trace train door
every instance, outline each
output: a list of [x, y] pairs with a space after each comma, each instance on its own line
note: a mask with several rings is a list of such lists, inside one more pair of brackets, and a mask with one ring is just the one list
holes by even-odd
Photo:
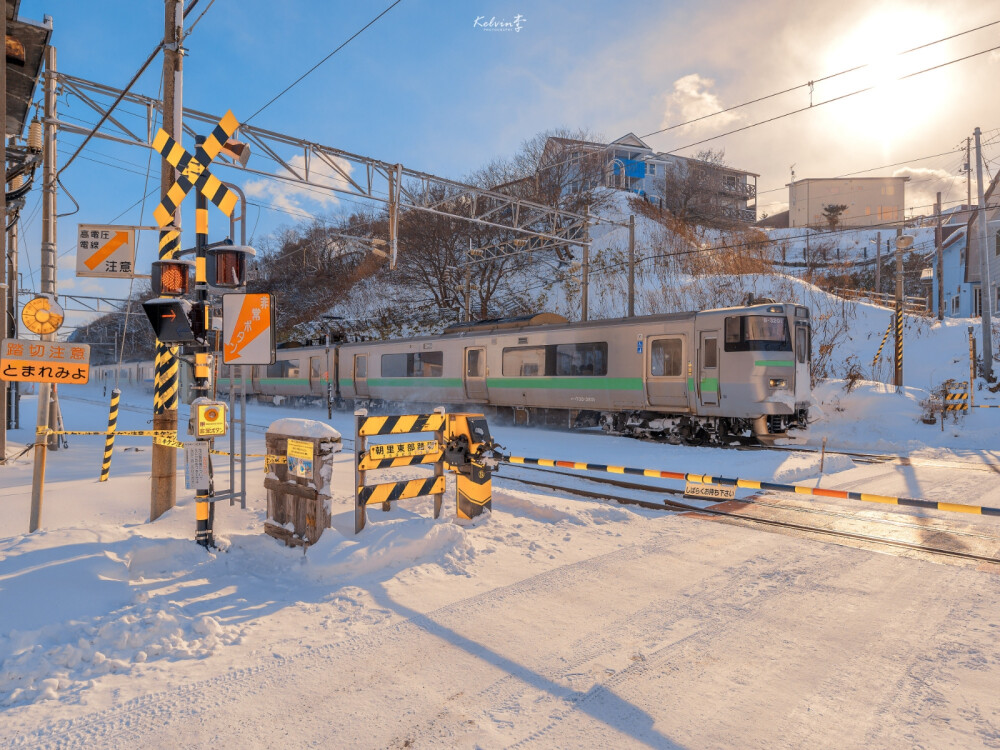
[[369, 391], [367, 381], [367, 364], [368, 354], [359, 354], [354, 356], [354, 385], [356, 397], [369, 397]]
[[488, 401], [488, 389], [486, 379], [486, 352], [484, 347], [465, 348], [465, 357], [464, 380], [466, 397], [471, 401]]
[[699, 385], [698, 389], [701, 406], [719, 406], [719, 357], [718, 346], [719, 336], [717, 331], [704, 331], [699, 333]]
[[689, 406], [684, 364], [686, 360], [686, 342], [683, 334], [661, 337], [650, 337], [647, 341], [646, 389], [648, 402], [651, 406], [665, 406], [685, 409]]
[[309, 392], [313, 395], [322, 395], [325, 393], [324, 386], [324, 357], [321, 355], [309, 357]]
[[797, 404], [808, 403], [811, 397], [811, 376], [810, 372], [811, 362], [811, 340], [809, 327], [807, 323], [797, 322], [795, 328], [795, 377], [794, 388], [795, 400]]

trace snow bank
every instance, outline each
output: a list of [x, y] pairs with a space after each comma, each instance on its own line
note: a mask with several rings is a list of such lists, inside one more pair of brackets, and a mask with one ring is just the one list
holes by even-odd
[[334, 441], [339, 441], [342, 434], [326, 423], [314, 420], [290, 418], [283, 418], [272, 422], [268, 428], [268, 432], [298, 437], [311, 438], [329, 438]]

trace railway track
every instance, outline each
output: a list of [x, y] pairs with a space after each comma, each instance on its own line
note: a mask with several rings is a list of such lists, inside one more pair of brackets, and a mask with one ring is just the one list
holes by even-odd
[[[828, 536], [887, 547], [922, 552], [930, 555], [954, 558], [982, 563], [989, 563], [1000, 566], [1000, 558], [996, 555], [985, 555], [858, 532], [834, 529], [772, 518], [746, 515], [714, 506], [703, 507], [678, 500], [665, 498], [657, 502], [630, 497], [615, 496], [604, 492], [505, 475], [497, 475], [497, 480], [597, 499], [662, 511], [697, 514], [722, 518], [737, 525], [774, 527], [811, 534]], [[957, 529], [928, 527], [903, 521], [867, 517], [860, 520], [856, 515], [823, 509], [764, 502], [755, 497], [741, 500], [740, 503], [776, 510], [820, 514], [850, 521], [861, 521], [894, 527], [901, 527], [992, 542], [1000, 551], [1000, 538]], [[683, 496], [683, 491], [665, 488], [657, 488], [610, 478], [584, 476], [532, 467], [518, 466], [518, 470], [536, 471], [543, 475], [566, 476], [604, 486], [640, 491], [648, 493]]]

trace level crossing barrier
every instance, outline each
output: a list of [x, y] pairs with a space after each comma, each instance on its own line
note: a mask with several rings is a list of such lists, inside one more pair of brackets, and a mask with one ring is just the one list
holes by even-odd
[[940, 502], [918, 499], [822, 488], [738, 478], [731, 478], [699, 474], [558, 460], [554, 459], [507, 456], [501, 461], [511, 464], [535, 465], [545, 467], [624, 474], [683, 481], [708, 485], [726, 486], [744, 489], [776, 491], [816, 496], [929, 509], [960, 513], [1000, 516], [1000, 508]]

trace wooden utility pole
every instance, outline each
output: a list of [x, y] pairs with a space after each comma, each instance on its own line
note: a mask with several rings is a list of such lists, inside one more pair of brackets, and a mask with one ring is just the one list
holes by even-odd
[[881, 288], [880, 284], [881, 278], [881, 231], [877, 232], [876, 255], [875, 278], [875, 288], [874, 290], [877, 295], [881, 293]]
[[[163, 107], [162, 128], [179, 143], [182, 136], [182, 49], [183, 6], [181, 0], [165, 0], [163, 71]], [[169, 430], [176, 434], [179, 384], [179, 361], [176, 356], [176, 350], [157, 341], [156, 348], [153, 430]], [[155, 520], [176, 505], [176, 449], [153, 442], [152, 448], [150, 521]], [[172, 258], [180, 248], [180, 207], [174, 213], [174, 226], [160, 232], [159, 245], [160, 260]], [[175, 169], [164, 159], [161, 163], [161, 194], [165, 195], [176, 180]]]
[[[992, 340], [991, 309], [993, 301], [991, 297], [992, 292], [989, 263], [989, 246], [986, 223], [987, 219], [985, 207], [981, 142], [981, 130], [977, 127], [974, 131], [977, 158], [978, 224], [977, 230], [979, 250], [982, 344], [982, 376], [989, 382], [993, 382], [992, 361]], [[970, 383], [970, 389], [974, 385]]]
[[635, 219], [634, 214], [629, 216], [629, 254], [628, 277], [628, 318], [635, 317]]
[[589, 209], [589, 204], [585, 211], [586, 219], [584, 225], [582, 275], [581, 306], [581, 320], [585, 322], [588, 318], [589, 273], [590, 257]]
[[[56, 288], [56, 104], [56, 48], [50, 45], [45, 53], [43, 143], [42, 225], [41, 244], [41, 293], [55, 296]], [[40, 527], [47, 448], [46, 434], [49, 427], [51, 390], [53, 385], [44, 382], [39, 384], [33, 475], [29, 528], [29, 532], [34, 532]], [[41, 341], [54, 341], [54, 334], [42, 334]]]
[[939, 321], [943, 320], [944, 290], [943, 277], [943, 250], [941, 204], [941, 193], [937, 191], [935, 208], [936, 220], [935, 243], [936, 250], [937, 280], [937, 318]]
[[[6, 175], [6, 62], [0, 68], [0, 99], [4, 104], [3, 121], [5, 133], [0, 133], [0, 163], [5, 173], [5, 177], [0, 194], [0, 263], [0, 339], [7, 338], [9, 333], [7, 301], [9, 287], [6, 276], [7, 266], [7, 238]], [[4, 460], [6, 456], [7, 410], [8, 400], [8, 382], [0, 380], [0, 460]], [[6, 5], [0, 21], [0, 31], [6, 39]], [[13, 285], [12, 279], [9, 286]]]
[[972, 208], [971, 199], [971, 175], [972, 171], [971, 166], [971, 137], [967, 137], [966, 156], [965, 168], [967, 179], [967, 205], [971, 215]]
[[896, 278], [895, 301], [895, 334], [894, 383], [897, 388], [903, 385], [903, 332], [904, 310], [903, 299], [904, 295], [903, 272], [903, 249], [912, 245], [912, 238], [903, 238], [901, 226], [897, 229], [896, 242]]

